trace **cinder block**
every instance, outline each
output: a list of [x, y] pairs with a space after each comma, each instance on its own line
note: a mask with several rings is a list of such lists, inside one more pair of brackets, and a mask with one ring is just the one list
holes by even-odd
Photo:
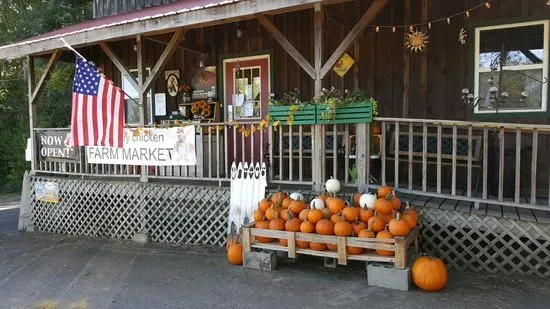
[[393, 266], [381, 264], [373, 263], [369, 263], [367, 267], [367, 278], [369, 286], [373, 286], [386, 288], [403, 291], [408, 291], [411, 285], [410, 268], [402, 270], [394, 268]]
[[325, 257], [324, 260], [324, 267], [329, 268], [333, 268], [333, 269], [337, 268], [337, 259], [333, 258]]
[[276, 270], [277, 266], [277, 257], [275, 252], [269, 251], [271, 252], [244, 252], [243, 266], [247, 268], [265, 271], [272, 271]]
[[146, 244], [150, 242], [150, 237], [148, 233], [137, 233], [133, 236], [132, 240], [137, 243], [142, 244]]

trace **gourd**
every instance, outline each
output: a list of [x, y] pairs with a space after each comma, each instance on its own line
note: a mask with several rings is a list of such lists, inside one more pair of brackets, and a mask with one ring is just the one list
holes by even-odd
[[421, 289], [426, 291], [435, 292], [440, 290], [444, 288], [448, 281], [448, 274], [445, 265], [442, 260], [434, 258], [427, 256], [422, 256], [415, 261], [412, 267], [411, 272], [412, 279], [415, 284]]
[[324, 209], [325, 207], [325, 201], [323, 199], [319, 198], [314, 198], [310, 203], [311, 209]]
[[290, 198], [294, 200], [299, 200], [304, 201], [304, 196], [299, 192], [294, 192], [290, 194]]
[[334, 195], [340, 191], [341, 187], [340, 183], [338, 180], [331, 177], [330, 179], [326, 181], [325, 187], [328, 193], [330, 193]]
[[374, 209], [375, 203], [377, 199], [377, 197], [375, 194], [371, 193], [366, 193], [361, 196], [359, 203], [360, 207], [363, 208]]

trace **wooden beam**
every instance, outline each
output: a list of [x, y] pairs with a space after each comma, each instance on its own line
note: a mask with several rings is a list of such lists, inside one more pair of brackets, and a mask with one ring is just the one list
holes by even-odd
[[[145, 71], [144, 60], [144, 50], [143, 37], [140, 35], [136, 35], [136, 44], [137, 64], [138, 76], [137, 80], [139, 88], [139, 109], [140, 127], [145, 127], [147, 111], [147, 105], [146, 90], [144, 90]], [[140, 182], [148, 182], [148, 166], [141, 166], [141, 171]]]
[[[324, 186], [325, 178], [325, 126], [321, 125], [313, 125], [313, 134], [312, 167], [313, 189], [315, 191], [322, 191]], [[323, 35], [324, 13], [321, 3], [317, 3], [314, 8], [314, 50], [315, 72], [315, 89], [314, 96], [318, 98], [321, 94], [322, 88], [322, 79], [321, 72], [323, 56]]]
[[52, 71], [57, 61], [61, 55], [62, 52], [58, 51], [53, 51], [55, 52], [51, 55], [47, 65], [36, 87], [32, 93], [30, 97], [30, 104], [34, 104], [39, 96], [43, 90], [45, 86], [47, 81], [50, 77]]
[[[181, 49], [181, 50], [193, 53], [200, 55], [204, 55], [205, 53], [185, 47], [186, 46], [179, 45], [178, 44], [177, 49]], [[144, 39], [148, 41], [154, 42], [165, 46], [168, 45], [169, 42], [168, 42], [150, 37], [145, 37]]]
[[119, 70], [123, 76], [124, 77], [125, 75], [127, 79], [132, 87], [138, 92], [139, 92], [140, 88], [137, 79], [133, 77], [128, 68], [124, 65], [120, 59], [108, 45], [106, 42], [100, 42], [100, 44], [99, 45], [108, 57]]
[[258, 21], [265, 27], [267, 31], [271, 33], [271, 34], [283, 48], [306, 72], [312, 79], [316, 79], [315, 70], [313, 67], [305, 58], [279, 30], [272, 22], [263, 15], [259, 14], [257, 17]]
[[170, 58], [173, 54], [182, 38], [186, 32], [182, 27], [175, 32], [170, 41], [161, 55], [145, 81], [141, 89], [144, 94], [150, 89], [152, 85], [156, 80], [164, 67]]
[[353, 43], [356, 39], [374, 19], [382, 9], [386, 5], [389, 0], [375, 0], [368, 9], [335, 51], [324, 65], [321, 70], [321, 78], [325, 76], [337, 62], [341, 56]]
[[31, 145], [31, 170], [30, 174], [32, 175], [35, 173], [37, 160], [36, 159], [36, 139], [34, 131], [34, 128], [36, 124], [36, 107], [33, 103], [33, 91], [35, 83], [34, 56], [27, 56], [26, 67], [26, 71], [28, 87], [29, 114], [29, 122]]
[[[407, 48], [404, 48], [403, 51], [404, 62], [403, 69], [403, 86], [402, 101], [403, 99], [402, 108], [402, 117], [407, 118], [409, 117], [409, 103], [410, 93], [409, 89], [410, 85], [410, 54]], [[410, 0], [404, 0], [404, 13], [405, 15], [404, 20], [404, 24], [407, 25], [410, 23], [411, 11], [411, 5]], [[406, 27], [404, 35], [406, 36], [408, 30]]]

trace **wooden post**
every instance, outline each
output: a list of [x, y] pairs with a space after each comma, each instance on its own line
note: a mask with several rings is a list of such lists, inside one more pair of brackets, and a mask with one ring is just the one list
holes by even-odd
[[34, 129], [36, 124], [36, 109], [33, 103], [33, 93], [35, 84], [34, 61], [34, 56], [27, 56], [27, 61], [26, 71], [28, 86], [29, 113], [29, 122], [31, 145], [31, 170], [30, 175], [34, 175], [36, 170], [36, 166], [37, 162], [36, 157], [36, 149], [37, 145], [36, 141], [36, 137], [34, 133]]
[[[142, 36], [137, 34], [136, 39], [137, 65], [138, 75], [139, 99], [139, 106], [140, 114], [139, 112], [140, 122], [140, 127], [144, 128], [146, 119], [147, 111], [147, 101], [146, 94], [144, 90], [144, 83], [145, 79], [144, 72], [144, 66], [143, 51], [144, 53], [143, 45]], [[140, 182], [148, 182], [148, 170], [147, 166], [141, 166], [141, 173]]]
[[407, 258], [407, 253], [406, 242], [407, 238], [401, 237], [395, 237], [395, 255], [394, 253], [395, 259], [395, 268], [400, 269], [404, 269], [406, 268]]
[[[325, 144], [324, 125], [313, 125], [313, 132], [312, 165], [313, 190], [322, 191], [324, 186], [325, 176], [324, 178], [325, 168]], [[321, 95], [322, 87], [322, 77], [321, 73], [323, 57], [322, 53], [323, 45], [323, 28], [324, 18], [323, 9], [321, 3], [316, 3], [314, 10], [314, 36], [315, 68], [315, 97], [319, 97]]]
[[[410, 75], [410, 54], [406, 47], [404, 50], [403, 85], [403, 94], [402, 117], [407, 119], [409, 116], [409, 97], [410, 91], [409, 93]], [[410, 17], [411, 13], [410, 12], [411, 8], [410, 4], [410, 0], [404, 0], [404, 12], [405, 16], [404, 20], [404, 24], [407, 25], [410, 23]], [[405, 37], [407, 34], [408, 28], [405, 28]], [[398, 156], [396, 151], [396, 157]]]

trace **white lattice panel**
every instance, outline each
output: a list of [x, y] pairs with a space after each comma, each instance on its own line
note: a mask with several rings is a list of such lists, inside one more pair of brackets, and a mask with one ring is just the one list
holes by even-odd
[[32, 221], [36, 230], [71, 235], [83, 235], [121, 239], [131, 239], [137, 232], [148, 232], [153, 241], [180, 244], [224, 245], [226, 237], [229, 195], [229, 188], [205, 186], [194, 186], [167, 184], [152, 184], [132, 182], [115, 182], [91, 180], [70, 180], [61, 178], [49, 179], [59, 183], [61, 201], [57, 204], [39, 202], [34, 199], [34, 182], [47, 179], [35, 178], [31, 180], [31, 207]]
[[422, 247], [425, 252], [443, 258], [448, 265], [454, 268], [478, 271], [499, 272], [511, 274], [535, 275], [541, 277], [550, 277], [550, 225], [541, 223], [504, 218], [500, 218], [438, 209], [426, 208], [423, 212]]

